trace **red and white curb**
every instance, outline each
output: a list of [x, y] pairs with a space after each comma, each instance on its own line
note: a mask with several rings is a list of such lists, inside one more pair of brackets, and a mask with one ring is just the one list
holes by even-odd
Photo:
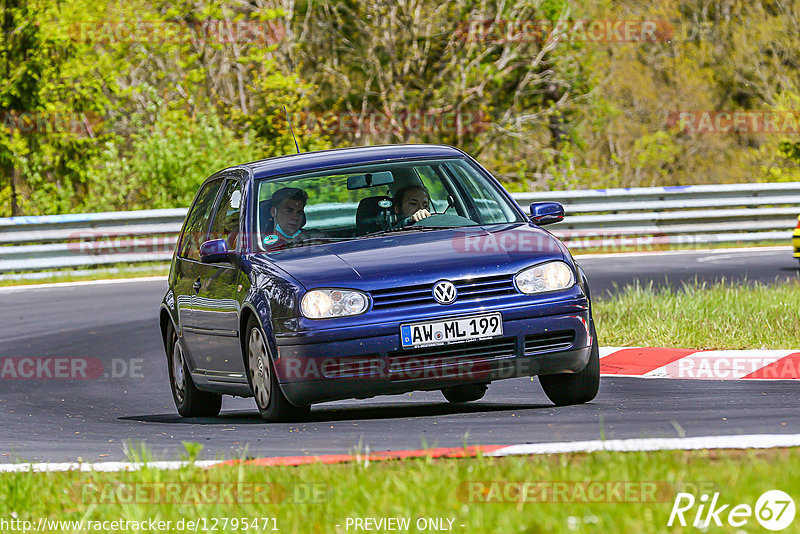
[[800, 379], [800, 351], [794, 350], [705, 350], [641, 347], [636, 348], [601, 347], [600, 352], [600, 367], [602, 375], [610, 376], [614, 375], [650, 378], [725, 380], [751, 379], [772, 380], [791, 380]]
[[734, 449], [760, 449], [790, 447], [800, 447], [800, 434], [763, 434], [672, 438], [650, 438], [603, 440], [508, 445], [496, 445], [376, 452], [360, 454], [345, 454], [310, 456], [273, 457], [248, 460], [216, 460], [191, 462], [183, 461], [156, 461], [145, 464], [132, 462], [72, 463], [36, 463], [0, 464], [0, 473], [75, 471], [88, 472], [122, 472], [135, 471], [145, 468], [167, 470], [191, 467], [206, 468], [222, 465], [243, 465], [267, 467], [276, 466], [295, 466], [320, 463], [329, 464], [353, 462], [362, 463], [417, 458], [457, 458], [474, 457], [480, 455], [494, 457], [521, 455], [601, 452], [599, 451], [623, 452], [673, 450]]

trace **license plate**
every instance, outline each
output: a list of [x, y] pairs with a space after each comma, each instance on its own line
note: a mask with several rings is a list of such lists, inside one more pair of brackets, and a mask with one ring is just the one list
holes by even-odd
[[502, 335], [503, 329], [501, 312], [496, 313], [443, 320], [402, 325], [400, 328], [402, 348], [415, 348], [438, 345], [468, 342], [490, 338]]

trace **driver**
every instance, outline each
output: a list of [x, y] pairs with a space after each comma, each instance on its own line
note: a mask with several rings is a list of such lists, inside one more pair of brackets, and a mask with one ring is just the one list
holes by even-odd
[[398, 225], [401, 227], [409, 226], [426, 218], [432, 216], [428, 210], [430, 203], [430, 195], [428, 189], [421, 185], [412, 185], [399, 190], [394, 194], [394, 208], [399, 220]]
[[305, 207], [308, 200], [308, 195], [303, 189], [291, 187], [285, 187], [275, 191], [271, 197], [270, 208], [271, 220], [264, 231], [263, 244], [266, 249], [270, 251], [291, 246], [294, 242], [303, 240], [303, 232], [302, 228], [306, 222]]

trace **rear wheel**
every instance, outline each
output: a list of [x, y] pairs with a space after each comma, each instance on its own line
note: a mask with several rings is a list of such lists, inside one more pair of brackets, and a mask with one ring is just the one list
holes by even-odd
[[255, 317], [251, 316], [248, 322], [247, 332], [246, 358], [248, 379], [261, 417], [265, 420], [271, 422], [290, 421], [299, 420], [307, 417], [310, 411], [310, 406], [299, 407], [290, 403], [280, 389], [272, 360], [269, 355], [264, 334]]
[[447, 401], [453, 403], [461, 403], [475, 401], [481, 399], [485, 394], [489, 384], [469, 384], [467, 385], [460, 385], [443, 388], [441, 391]]
[[539, 379], [546, 395], [556, 406], [561, 406], [586, 403], [595, 398], [599, 388], [600, 369], [599, 356], [599, 344], [593, 322], [592, 321], [591, 332], [593, 341], [589, 360], [585, 368], [580, 373], [570, 373], [547, 375], [541, 375]]
[[166, 346], [171, 387], [173, 398], [179, 414], [184, 417], [213, 417], [219, 414], [221, 407], [222, 399], [221, 395], [201, 391], [194, 385], [177, 335], [171, 323], [167, 326], [166, 341]]

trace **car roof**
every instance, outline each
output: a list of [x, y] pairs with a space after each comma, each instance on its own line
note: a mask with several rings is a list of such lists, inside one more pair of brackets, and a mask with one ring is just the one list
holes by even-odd
[[407, 145], [385, 145], [344, 148], [287, 155], [251, 162], [237, 167], [250, 167], [256, 180], [264, 178], [350, 164], [358, 164], [391, 160], [465, 156], [464, 152], [451, 146], [443, 145], [411, 144]]

